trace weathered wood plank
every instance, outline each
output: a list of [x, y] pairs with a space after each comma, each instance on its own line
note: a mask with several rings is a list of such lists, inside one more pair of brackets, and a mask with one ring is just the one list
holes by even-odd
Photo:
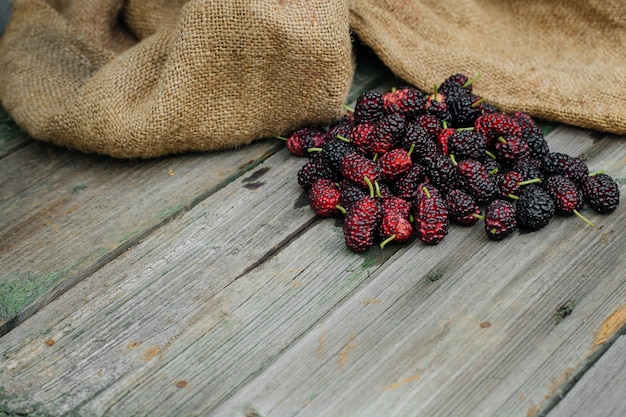
[[1, 334], [32, 314], [46, 303], [166, 222], [188, 209], [280, 148], [280, 142], [266, 141], [231, 152], [208, 154], [194, 154], [148, 161], [125, 161], [82, 154], [31, 141], [29, 145], [3, 158], [0, 164], [0, 171], [3, 178], [0, 188], [0, 322]]
[[[550, 417], [585, 417], [589, 416], [600, 417], [626, 416], [626, 399], [625, 392], [626, 370], [626, 336], [621, 336], [614, 344], [582, 378], [557, 406], [546, 415]], [[626, 314], [626, 309], [620, 313]]]
[[[241, 415], [246, 412], [266, 416], [417, 415], [527, 416], [538, 415], [556, 399], [576, 375], [586, 369], [588, 361], [601, 344], [615, 337], [626, 321], [614, 319], [626, 306], [626, 264], [622, 252], [626, 241], [622, 232], [626, 211], [622, 206], [613, 216], [594, 216], [601, 229], [591, 230], [570, 219], [556, 219], [542, 232], [514, 236], [504, 242], [493, 244], [478, 240], [481, 229], [453, 230], [440, 247], [403, 250], [376, 272], [377, 276], [353, 294], [288, 349], [272, 364], [211, 413], [216, 416]], [[614, 173], [624, 186], [626, 154], [621, 140], [607, 145], [595, 143], [588, 150], [596, 149], [596, 163]], [[571, 129], [560, 129], [562, 134]]]
[[[614, 336], [620, 329], [601, 332], [603, 321], [626, 300], [623, 249], [626, 238], [619, 231], [626, 215], [623, 205], [612, 216], [589, 216], [602, 228], [596, 231], [573, 219], [557, 218], [543, 231], [515, 236], [501, 243], [487, 241], [479, 228], [454, 228], [443, 243], [435, 248], [416, 244], [355, 255], [344, 249], [340, 229], [330, 220], [316, 222], [295, 182], [295, 172], [302, 162], [279, 152], [243, 179], [236, 180], [84, 280], [0, 341], [5, 363], [0, 365], [7, 406], [18, 407], [43, 402], [55, 416], [72, 410], [83, 415], [241, 415], [254, 409], [261, 415], [404, 415], [422, 410], [428, 415], [535, 415], [582, 366], [599, 344]], [[624, 139], [591, 139], [576, 129], [557, 129], [551, 141], [555, 150], [591, 153], [590, 166], [600, 165], [622, 180], [626, 177]], [[568, 316], [559, 320], [556, 311], [569, 301], [574, 308]]]
[[[0, 157], [5, 156], [0, 165], [0, 175], [4, 178], [0, 188], [0, 266], [7, 265], [0, 274], [0, 336], [67, 289], [112, 259], [157, 228], [267, 157], [281, 147], [280, 142], [267, 142], [229, 152], [178, 156], [149, 161], [119, 161], [76, 153], [34, 142], [16, 126], [3, 111], [0, 115]], [[360, 92], [377, 86], [393, 76], [367, 47], [357, 45], [357, 69], [348, 99], [353, 101]]]
[[1, 105], [0, 107], [0, 158], [1, 158], [18, 149], [26, 145], [30, 140], [27, 135], [23, 131], [19, 129]]
[[[29, 355], [23, 356], [25, 343], [41, 347], [41, 331], [47, 334], [46, 338], [55, 340], [54, 349], [80, 345], [80, 349], [71, 348], [63, 353], [62, 369], [52, 372], [68, 384], [67, 389], [78, 394], [65, 397], [51, 383], [23, 394], [27, 397], [39, 391], [44, 396], [33, 400], [59, 406], [57, 412], [76, 406], [87, 399], [78, 392], [91, 396], [123, 379], [130, 378], [123, 385], [131, 385], [137, 367], [161, 367], [165, 363], [157, 359], [169, 352], [171, 348], [187, 350], [189, 345], [175, 343], [182, 332], [190, 332], [193, 339], [228, 319], [230, 304], [243, 302], [230, 295], [225, 298], [219, 293], [238, 281], [237, 287], [254, 290], [254, 286], [237, 277], [263, 257], [270, 256], [274, 247], [281, 245], [316, 218], [305, 202], [279, 197], [299, 195], [299, 187], [294, 182], [295, 172], [302, 162], [283, 151], [249, 175], [230, 184], [180, 218], [161, 228], [143, 242], [103, 268], [42, 310], [35, 320], [30, 320], [0, 339], [7, 365], [0, 373], [7, 393], [12, 382], [18, 383], [17, 374], [30, 378], [49, 365]], [[92, 361], [99, 356], [107, 358], [112, 368], [102, 368], [100, 360]], [[75, 373], [93, 366], [86, 380]], [[51, 350], [38, 350], [46, 356]], [[103, 378], [91, 378], [99, 373]], [[113, 395], [125, 393], [113, 390]], [[56, 324], [47, 321], [44, 317], [52, 319]], [[37, 330], [28, 330], [32, 324]], [[100, 334], [94, 338], [93, 330]]]
[[0, 36], [4, 32], [6, 25], [8, 22], [11, 12], [11, 7], [10, 0], [0, 0]]

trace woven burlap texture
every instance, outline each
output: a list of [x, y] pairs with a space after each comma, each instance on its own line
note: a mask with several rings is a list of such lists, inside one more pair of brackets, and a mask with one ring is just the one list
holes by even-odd
[[351, 27], [400, 78], [422, 89], [433, 90], [434, 84], [459, 71], [469, 76], [482, 73], [475, 85], [475, 90], [503, 111], [524, 110], [536, 117], [592, 129], [626, 135], [626, 1], [617, 0], [353, 0], [351, 7]]
[[286, 133], [303, 124], [326, 123], [338, 117], [352, 79], [353, 67], [348, 12], [346, 2], [334, 0], [281, 1], [251, 0], [212, 1], [131, 0], [67, 1], [18, 0], [13, 2], [12, 16], [0, 44], [0, 97], [5, 108], [19, 125], [35, 138], [82, 151], [124, 158], [145, 158], [190, 151], [205, 151], [233, 148], [260, 138]]
[[239, 0], [220, 1], [116, 0], [87, 1], [73, 0], [14, 0], [11, 20], [0, 42], [0, 101], [16, 122], [34, 138], [79, 150], [124, 158], [146, 158], [181, 152], [229, 149], [261, 138], [285, 133], [307, 124], [328, 122], [338, 116], [352, 79], [351, 28], [401, 79], [426, 91], [452, 73], [482, 74], [474, 90], [504, 111], [524, 110], [539, 118], [626, 135], [626, 5], [623, 1], [541, 0]]

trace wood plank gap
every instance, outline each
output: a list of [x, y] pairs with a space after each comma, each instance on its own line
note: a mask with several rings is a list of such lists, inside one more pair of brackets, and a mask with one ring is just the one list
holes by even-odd
[[64, 280], [50, 289], [42, 296], [38, 298], [26, 307], [18, 314], [0, 325], [0, 338], [34, 315], [44, 306], [62, 295], [75, 285], [96, 272], [122, 254], [150, 236], [156, 231], [173, 220], [185, 214], [206, 199], [243, 175], [258, 166], [281, 149], [283, 147], [278, 145], [270, 148], [256, 160], [252, 160], [212, 187], [201, 193], [187, 204], [169, 212], [158, 222], [132, 237], [99, 258], [90, 265]]
[[610, 337], [606, 342], [599, 346], [587, 357], [585, 362], [581, 366], [571, 377], [567, 379], [559, 386], [555, 390], [554, 394], [547, 399], [545, 404], [534, 417], [548, 417], [551, 411], [562, 401], [566, 399], [569, 394], [576, 385], [583, 377], [609, 350], [621, 336], [626, 334], [626, 324], [624, 324], [617, 333]]
[[32, 141], [26, 132], [25, 132], [18, 127], [4, 108], [0, 104], [0, 160], [7, 156], [32, 143]]
[[163, 218], [162, 221], [147, 229], [138, 235], [129, 239], [121, 245], [102, 256], [95, 262], [79, 272], [62, 281], [56, 286], [47, 291], [44, 295], [30, 304], [16, 316], [1, 325], [0, 326], [0, 338], [37, 313], [41, 308], [62, 295], [84, 279], [98, 271], [104, 266], [115, 259], [120, 255], [130, 249], [138, 243], [145, 239], [157, 230], [175, 218], [182, 214], [183, 209], [180, 209]]
[[[302, 224], [302, 225], [289, 235], [272, 247], [257, 260], [248, 267], [240, 274], [234, 278], [233, 282], [243, 277], [266, 262], [278, 253], [283, 248], [295, 239], [299, 237], [303, 232], [314, 224], [320, 222], [320, 217], [312, 217], [310, 220]], [[231, 281], [227, 286], [232, 284]]]

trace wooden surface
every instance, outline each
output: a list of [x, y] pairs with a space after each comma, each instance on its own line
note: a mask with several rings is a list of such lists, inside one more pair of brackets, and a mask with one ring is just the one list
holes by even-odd
[[581, 417], [592, 416], [605, 417], [626, 415], [626, 357], [626, 336], [620, 336], [613, 346], [598, 361], [576, 384], [564, 400], [559, 403], [550, 414], [550, 417]]
[[[598, 227], [591, 228], [575, 218], [555, 217], [543, 231], [512, 235], [501, 243], [487, 240], [481, 227], [454, 227], [439, 246], [424, 246], [418, 241], [355, 254], [345, 248], [339, 221], [316, 218], [295, 178], [303, 160], [290, 156], [278, 141], [268, 140], [233, 152], [185, 155], [150, 161], [120, 161], [85, 155], [35, 142], [4, 120], [1, 148], [0, 240], [0, 301], [4, 334], [0, 339], [0, 415], [163, 416], [520, 416], [567, 416], [587, 396], [599, 399], [595, 387], [606, 393], [602, 416], [625, 407], [616, 379], [624, 378], [623, 337], [614, 345], [626, 323], [625, 204], [606, 217], [585, 208], [584, 212]], [[626, 182], [626, 138], [559, 125], [547, 137], [552, 150], [584, 157], [592, 170], [603, 169], [618, 180], [623, 196]], [[389, 78], [379, 66], [360, 66], [352, 96]]]
[[10, 0], [0, 0], [0, 35], [3, 33], [11, 13], [11, 7]]

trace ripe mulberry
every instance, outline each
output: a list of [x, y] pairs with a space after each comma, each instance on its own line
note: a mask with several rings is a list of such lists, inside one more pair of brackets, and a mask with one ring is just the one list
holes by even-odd
[[456, 166], [458, 174], [459, 182], [467, 192], [475, 198], [479, 204], [486, 203], [495, 197], [497, 193], [496, 183], [494, 179], [479, 161], [471, 159], [466, 159], [459, 162]]
[[423, 242], [430, 245], [437, 245], [448, 233], [449, 220], [448, 215], [447, 202], [436, 188], [431, 185], [426, 183], [421, 183], [418, 187], [416, 195], [414, 199], [413, 207], [415, 223], [415, 232], [417, 237]]
[[582, 182], [582, 190], [585, 201], [589, 204], [589, 206], [599, 213], [604, 214], [610, 213], [615, 210], [619, 203], [620, 191], [617, 183], [610, 176], [603, 173], [599, 173], [586, 177]]
[[382, 209], [380, 203], [374, 198], [368, 196], [356, 202], [348, 209], [344, 219], [343, 228], [344, 237], [346, 245], [349, 249], [355, 252], [363, 252], [370, 248], [374, 243], [379, 225], [382, 218]]
[[580, 184], [587, 177], [589, 173], [588, 167], [586, 165], [581, 159], [565, 154], [557, 152], [550, 152], [542, 158], [543, 169], [544, 175], [548, 176], [553, 175], [564, 175], [573, 180], [576, 184]]
[[550, 194], [543, 188], [535, 184], [531, 184], [523, 189], [517, 202], [516, 207], [518, 224], [523, 227], [533, 230], [537, 230], [546, 226], [555, 213], [555, 204]]
[[470, 226], [475, 224], [480, 218], [476, 216], [480, 214], [480, 208], [473, 197], [461, 190], [457, 189], [454, 189], [448, 194], [447, 198], [449, 217], [452, 222], [464, 226]]
[[384, 117], [386, 113], [384, 104], [384, 100], [381, 93], [380, 93], [375, 90], [370, 90], [363, 93], [357, 98], [354, 110], [354, 122], [357, 124], [368, 122], [374, 123]]
[[425, 113], [426, 96], [422, 92], [414, 88], [404, 87], [405, 88], [396, 89], [383, 94], [384, 107], [388, 114], [396, 113], [401, 114], [408, 119], [413, 119], [418, 116]]
[[517, 222], [516, 221], [516, 210], [512, 203], [504, 200], [496, 199], [491, 202], [486, 208], [485, 213], [485, 231], [488, 238], [494, 240], [501, 240], [503, 239], [515, 230]]
[[329, 217], [337, 215], [341, 213], [341, 208], [339, 207], [340, 199], [340, 191], [336, 184], [332, 181], [327, 179], [319, 179], [313, 183], [308, 193], [310, 205], [317, 214], [323, 217]]
[[380, 167], [372, 160], [358, 153], [352, 153], [344, 156], [341, 162], [341, 172], [344, 178], [345, 178], [364, 188], [368, 188], [372, 184], [379, 179], [380, 173]]

